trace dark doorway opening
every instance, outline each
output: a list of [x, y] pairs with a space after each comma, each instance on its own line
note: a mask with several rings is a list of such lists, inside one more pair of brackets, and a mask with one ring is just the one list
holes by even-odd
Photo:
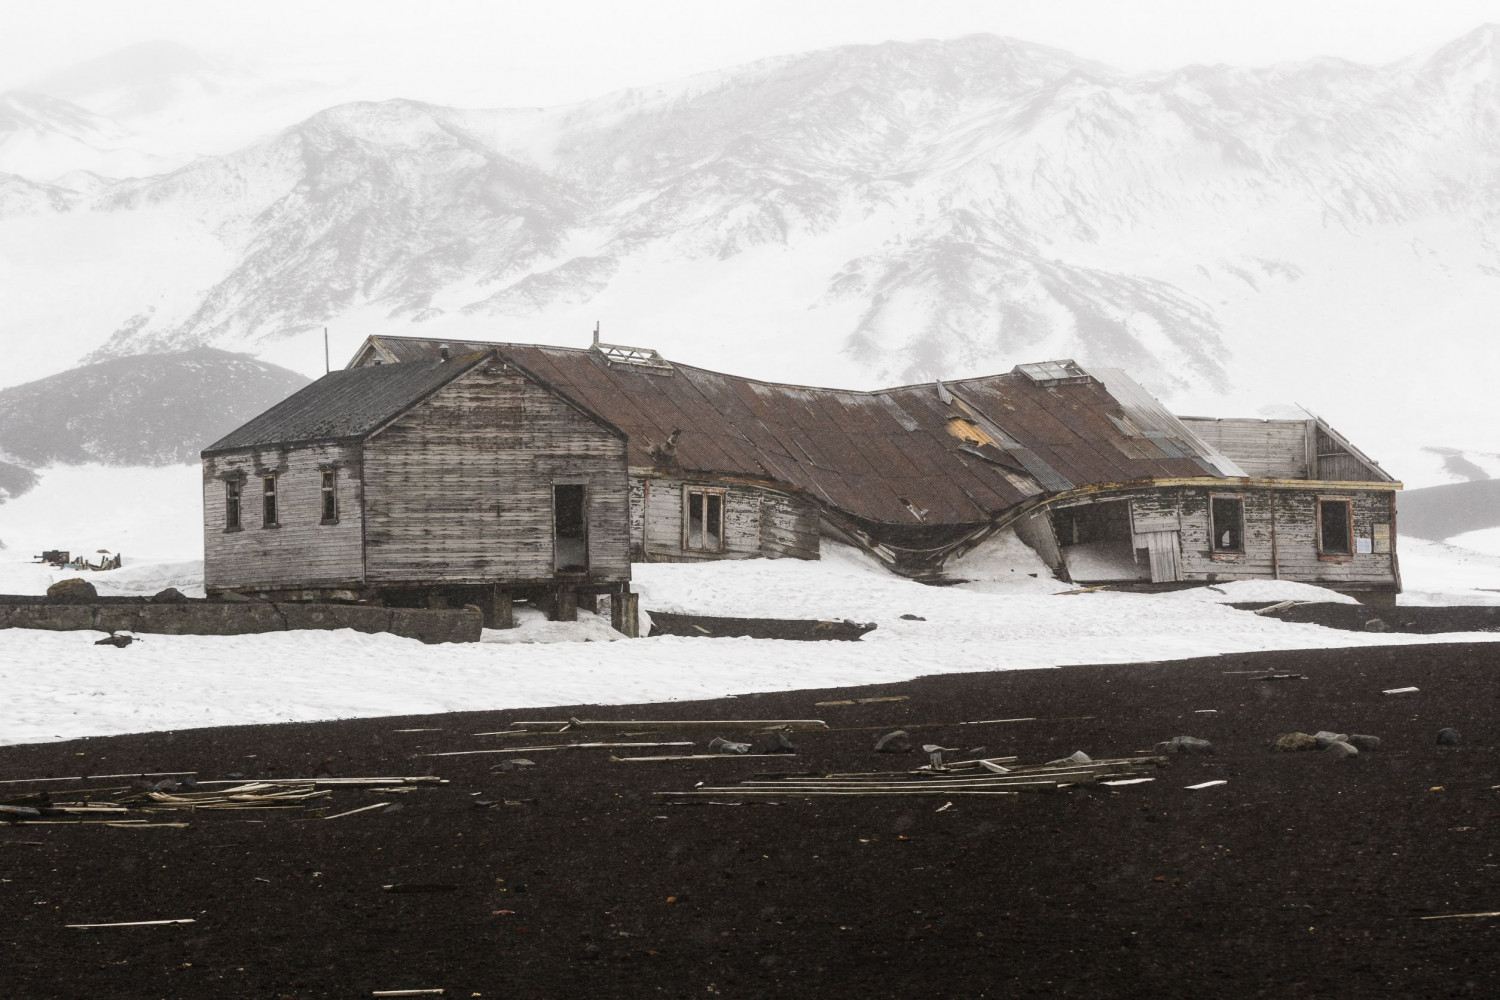
[[587, 487], [582, 484], [555, 484], [554, 492], [555, 571], [561, 573], [584, 573], [588, 572], [587, 517]]

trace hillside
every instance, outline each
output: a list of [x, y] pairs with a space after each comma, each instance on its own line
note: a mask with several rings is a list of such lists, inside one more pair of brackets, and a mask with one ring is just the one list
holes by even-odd
[[1458, 535], [1500, 526], [1500, 480], [1484, 479], [1406, 491], [1397, 494], [1399, 529], [1402, 535], [1439, 541], [1453, 538]]
[[15, 466], [37, 467], [91, 463], [120, 466], [151, 466], [196, 461], [202, 447], [307, 383], [305, 376], [243, 356], [207, 347], [172, 353], [135, 355], [92, 364], [32, 382], [0, 390], [0, 456]]

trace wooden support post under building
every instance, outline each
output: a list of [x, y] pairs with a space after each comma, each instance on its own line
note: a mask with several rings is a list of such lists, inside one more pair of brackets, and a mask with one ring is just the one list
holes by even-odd
[[484, 627], [494, 629], [508, 629], [514, 627], [513, 605], [511, 593], [498, 587], [489, 587], [478, 603], [482, 613]]
[[554, 621], [573, 622], [577, 621], [578, 597], [576, 590], [569, 586], [563, 586], [556, 590], [554, 601]]
[[611, 596], [611, 627], [630, 638], [639, 638], [639, 595], [629, 591], [629, 584], [620, 584]]

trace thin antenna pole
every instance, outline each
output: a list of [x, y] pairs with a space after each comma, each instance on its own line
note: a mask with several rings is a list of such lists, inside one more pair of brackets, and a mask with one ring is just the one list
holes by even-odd
[[325, 374], [330, 373], [331, 367], [329, 349], [329, 344], [328, 329], [325, 325], [323, 332], [324, 333], [325, 359]]

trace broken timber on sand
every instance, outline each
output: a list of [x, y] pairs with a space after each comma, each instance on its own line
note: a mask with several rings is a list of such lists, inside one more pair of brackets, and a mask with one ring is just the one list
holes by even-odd
[[691, 790], [655, 792], [656, 796], [675, 799], [717, 798], [856, 797], [1015, 795], [1023, 791], [1046, 791], [1077, 785], [1095, 784], [1101, 777], [1119, 778], [1145, 774], [1143, 766], [1160, 767], [1166, 762], [1159, 755], [1084, 764], [1028, 766], [1008, 773], [956, 777], [933, 771], [920, 771], [893, 778], [888, 772], [865, 775], [845, 775], [816, 778], [797, 776], [771, 780], [747, 780], [731, 786], [697, 787]]
[[810, 719], [748, 719], [668, 720], [583, 720], [572, 718], [567, 720], [539, 721], [516, 721], [509, 724], [516, 729], [562, 732], [574, 729], [653, 729], [676, 728], [709, 729], [781, 729], [789, 731], [815, 731], [829, 728], [824, 720]]

